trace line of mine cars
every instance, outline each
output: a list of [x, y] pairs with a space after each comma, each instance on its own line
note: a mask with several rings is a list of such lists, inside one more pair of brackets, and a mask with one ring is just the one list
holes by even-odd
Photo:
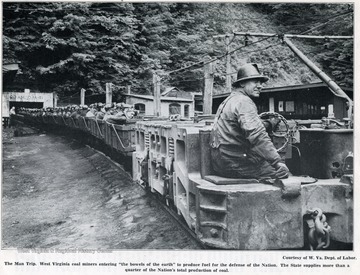
[[320, 127], [316, 128], [303, 126], [298, 120], [287, 121], [285, 133], [272, 136], [275, 147], [282, 148], [280, 153], [285, 159], [293, 175], [286, 179], [263, 182], [253, 179], [236, 179], [219, 177], [212, 172], [209, 143], [213, 117], [209, 116], [202, 119], [189, 120], [158, 118], [141, 118], [130, 120], [120, 126], [99, 120], [83, 117], [74, 118], [48, 115], [36, 116], [25, 112], [16, 116], [18, 120], [49, 129], [59, 129], [63, 132], [74, 132], [85, 141], [123, 159], [135, 182], [147, 187], [182, 217], [189, 228], [194, 231], [200, 241], [208, 247], [225, 249], [255, 250], [336, 248], [332, 243], [353, 244], [353, 130], [333, 127]]

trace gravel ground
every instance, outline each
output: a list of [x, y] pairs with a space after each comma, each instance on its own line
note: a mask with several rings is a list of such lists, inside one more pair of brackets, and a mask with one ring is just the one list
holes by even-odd
[[200, 249], [199, 245], [185, 233], [171, 217], [165, 212], [157, 201], [139, 186], [133, 183], [129, 175], [119, 166], [97, 151], [66, 138], [47, 134], [36, 134], [19, 137], [13, 137], [13, 129], [3, 129], [3, 171], [2, 194], [2, 249], [15, 248], [87, 249], [119, 250], [124, 249], [183, 249], [187, 250]]

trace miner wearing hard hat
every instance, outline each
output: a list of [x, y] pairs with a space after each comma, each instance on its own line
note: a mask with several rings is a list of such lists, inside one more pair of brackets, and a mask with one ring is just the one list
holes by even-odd
[[233, 91], [218, 108], [213, 127], [210, 141], [211, 149], [212, 165], [215, 172], [220, 176], [236, 178], [254, 178], [258, 179], [275, 178], [284, 178], [288, 177], [289, 170], [281, 158], [273, 144], [258, 114], [256, 105], [251, 98], [259, 97], [264, 82], [268, 81], [268, 77], [261, 74], [258, 68], [257, 64], [245, 64], [238, 69], [237, 79], [233, 84]]

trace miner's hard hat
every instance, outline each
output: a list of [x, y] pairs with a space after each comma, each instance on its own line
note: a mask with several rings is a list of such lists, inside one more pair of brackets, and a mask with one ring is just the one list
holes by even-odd
[[249, 63], [242, 65], [239, 69], [237, 75], [237, 80], [231, 85], [234, 87], [239, 87], [240, 83], [247, 80], [254, 79], [258, 79], [262, 82], [265, 82], [269, 80], [269, 78], [268, 77], [261, 74], [258, 68], [258, 65], [254, 63]]

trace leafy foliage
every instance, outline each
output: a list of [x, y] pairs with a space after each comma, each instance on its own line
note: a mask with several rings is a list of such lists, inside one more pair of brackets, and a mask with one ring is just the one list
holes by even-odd
[[[55, 92], [63, 99], [85, 88], [90, 93], [104, 93], [105, 82], [113, 82], [116, 93], [124, 90], [125, 86], [130, 85], [135, 93], [152, 93], [152, 74], [155, 70], [161, 75], [163, 84], [174, 86], [186, 91], [202, 91], [204, 83], [202, 62], [225, 54], [225, 42], [223, 38], [215, 39], [215, 35], [230, 33], [234, 31], [247, 32], [300, 33], [312, 29], [308, 34], [329, 35], [353, 35], [352, 6], [347, 4], [256, 4], [226, 3], [182, 3], [170, 2], [166, 3], [54, 2], [33, 3], [29, 2], [4, 2], [3, 7], [3, 52], [4, 60], [19, 60], [23, 77], [34, 84], [40, 91]], [[263, 64], [263, 70], [271, 79], [269, 85], [294, 84], [311, 82], [316, 78], [287, 48], [274, 38], [255, 43], [259, 39], [250, 37], [247, 44], [255, 44], [245, 47], [244, 37], [235, 36], [229, 46], [229, 50], [234, 50], [232, 57], [232, 71], [236, 73], [236, 68], [243, 62], [258, 62]], [[348, 86], [352, 85], [353, 42], [349, 40], [334, 41], [296, 42], [305, 53], [316, 52], [312, 57], [330, 74], [338, 81]], [[223, 89], [226, 77], [225, 58], [216, 61], [215, 86], [219, 91]], [[185, 67], [190, 67], [185, 70], [178, 70]]]
[[[256, 5], [257, 8], [266, 14], [271, 13], [275, 22], [279, 25], [279, 31], [285, 33], [333, 36], [353, 36], [353, 4], [299, 4], [270, 4]], [[351, 88], [353, 84], [353, 41], [348, 39], [343, 40], [317, 40], [301, 41], [304, 53], [313, 52], [316, 54], [310, 55], [312, 60], [318, 62], [325, 72], [340, 84]]]

